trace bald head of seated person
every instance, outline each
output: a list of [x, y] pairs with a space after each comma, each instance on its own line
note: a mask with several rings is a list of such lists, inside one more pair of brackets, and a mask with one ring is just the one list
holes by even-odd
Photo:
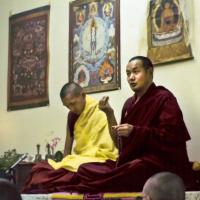
[[182, 179], [177, 175], [173, 173], [169, 172], [162, 172], [154, 175], [147, 180], [143, 188], [143, 192], [144, 196], [143, 199], [148, 200], [185, 200], [185, 187]]

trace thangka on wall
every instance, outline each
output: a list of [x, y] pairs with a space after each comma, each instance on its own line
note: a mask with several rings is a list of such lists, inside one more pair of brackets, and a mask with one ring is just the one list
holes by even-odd
[[9, 55], [8, 90], [8, 101], [7, 110], [16, 110], [41, 106], [45, 106], [49, 104], [48, 89], [48, 37], [49, 15], [50, 6], [45, 6], [14, 15], [9, 18]]
[[150, 0], [150, 6], [148, 20], [148, 56], [154, 64], [158, 64], [177, 61], [187, 59], [193, 58], [192, 53], [191, 46], [188, 39], [189, 35], [188, 28], [188, 19], [186, 14], [188, 10], [185, 10], [185, 6], [180, 5], [185, 4], [185, 0]]
[[120, 45], [119, 10], [119, 0], [78, 0], [70, 3], [70, 13], [69, 18], [70, 22], [69, 29], [69, 80], [77, 83], [84, 88], [87, 93], [91, 93], [119, 89], [120, 87]]

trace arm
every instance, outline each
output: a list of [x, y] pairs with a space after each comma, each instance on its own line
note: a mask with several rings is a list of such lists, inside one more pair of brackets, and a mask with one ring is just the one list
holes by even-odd
[[68, 125], [67, 124], [66, 137], [65, 145], [64, 152], [64, 156], [71, 154], [73, 142], [74, 139], [73, 138], [70, 134], [70, 133]]
[[114, 111], [110, 105], [108, 101], [109, 97], [108, 96], [104, 96], [99, 102], [99, 109], [103, 111], [106, 114], [108, 122], [109, 130], [110, 135], [116, 147], [118, 147], [117, 136], [115, 130], [115, 129], [111, 128], [117, 125], [117, 123], [114, 113]]
[[176, 161], [180, 155], [185, 156], [185, 141], [189, 139], [189, 135], [185, 126], [183, 119], [182, 113], [177, 103], [175, 98], [169, 96], [158, 100], [153, 101], [155, 102], [150, 101], [140, 107], [141, 112], [137, 112], [137, 117], [134, 112], [130, 113], [133, 115], [127, 119], [127, 123], [132, 124], [134, 127], [130, 133], [127, 139], [121, 154], [120, 157], [119, 165], [128, 161], [132, 159], [139, 152], [150, 154], [161, 157], [166, 160], [172, 160]]
[[[157, 114], [159, 116], [156, 121], [155, 119], [155, 123], [156, 124], [151, 127], [144, 127], [143, 131], [147, 131], [147, 134], [150, 133], [149, 142], [150, 146], [151, 145], [155, 142], [155, 140], [158, 145], [161, 143], [168, 145], [173, 145], [176, 149], [176, 145], [186, 141], [190, 138], [189, 134], [184, 122], [182, 113], [175, 98], [171, 97], [169, 97], [163, 104], [161, 112]], [[137, 127], [136, 129], [141, 129], [141, 127]]]
[[117, 122], [114, 114], [114, 110], [112, 113], [106, 114], [108, 121], [109, 131], [112, 139], [116, 147], [118, 147], [118, 144], [117, 135], [114, 129], [113, 128], [116, 124], [117, 126]]
[[[149, 148], [152, 148], [159, 151], [161, 146], [163, 151], [168, 150], [168, 146], [171, 149], [176, 149], [178, 145], [184, 142], [189, 139], [189, 135], [183, 119], [182, 113], [175, 98], [170, 96], [158, 102], [154, 105], [152, 111], [154, 111], [151, 116], [151, 123], [149, 120], [134, 124], [134, 127], [129, 136], [134, 138], [134, 143], [140, 144], [141, 146], [145, 146]], [[143, 114], [144, 119], [146, 119], [144, 111]]]

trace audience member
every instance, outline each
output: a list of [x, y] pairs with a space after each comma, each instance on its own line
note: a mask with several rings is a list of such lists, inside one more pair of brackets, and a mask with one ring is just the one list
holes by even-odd
[[185, 187], [182, 179], [177, 175], [173, 173], [167, 172], [162, 172], [154, 175], [147, 180], [143, 188], [144, 199], [147, 200], [185, 200]]
[[0, 200], [22, 200], [20, 193], [15, 185], [10, 182], [6, 179], [4, 179], [0, 178]]

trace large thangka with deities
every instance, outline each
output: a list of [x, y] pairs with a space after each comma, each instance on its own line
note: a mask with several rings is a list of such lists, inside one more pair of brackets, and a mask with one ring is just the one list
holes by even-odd
[[120, 85], [120, 48], [119, 10], [119, 0], [99, 0], [95, 1], [91, 0], [77, 0], [70, 3], [70, 11], [69, 20], [70, 24], [69, 29], [69, 80], [77, 83], [84, 88], [87, 93], [98, 92], [119, 89]]

